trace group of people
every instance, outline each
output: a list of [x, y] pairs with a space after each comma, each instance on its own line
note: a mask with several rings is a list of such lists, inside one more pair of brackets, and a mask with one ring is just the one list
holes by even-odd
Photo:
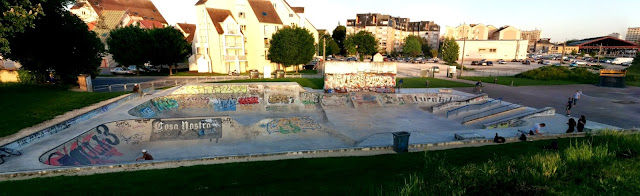
[[[578, 132], [583, 132], [585, 124], [586, 124], [586, 117], [583, 115], [581, 115], [579, 120], [577, 121], [573, 118], [569, 118], [568, 123], [567, 123], [569, 127], [566, 133], [570, 133], [574, 132], [577, 126]], [[582, 96], [582, 92], [578, 90], [574, 93], [573, 97], [568, 98], [568, 101], [566, 105], [566, 113], [567, 117], [571, 117], [571, 109], [576, 106], [578, 101], [581, 97]]]

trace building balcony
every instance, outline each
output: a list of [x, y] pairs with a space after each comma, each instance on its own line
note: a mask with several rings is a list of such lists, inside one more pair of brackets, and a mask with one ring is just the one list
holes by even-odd
[[237, 56], [225, 55], [224, 58], [225, 62], [230, 62], [243, 61], [247, 61], [247, 60], [246, 56]]

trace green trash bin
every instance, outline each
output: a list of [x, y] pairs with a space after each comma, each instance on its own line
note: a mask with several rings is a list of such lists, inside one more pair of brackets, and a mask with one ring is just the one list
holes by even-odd
[[398, 153], [408, 152], [408, 148], [409, 142], [410, 133], [408, 132], [403, 132], [398, 132], [392, 133], [393, 135], [393, 150]]

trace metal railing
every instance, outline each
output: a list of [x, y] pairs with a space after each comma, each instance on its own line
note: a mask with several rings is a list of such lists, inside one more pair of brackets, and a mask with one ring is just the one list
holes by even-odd
[[465, 113], [471, 110], [478, 110], [486, 107], [490, 107], [496, 104], [498, 104], [502, 103], [502, 98], [498, 98], [484, 103], [468, 105], [451, 110], [447, 111], [446, 118], [448, 118], [455, 112], [456, 117], [463, 109]]
[[508, 105], [507, 105], [496, 108], [482, 112], [474, 114], [467, 116], [462, 119], [462, 122], [466, 122], [470, 120], [476, 119], [487, 116], [495, 114], [517, 108], [522, 107], [524, 107], [518, 104], [510, 104]]
[[214, 77], [204, 77], [184, 78], [165, 80], [154, 81], [138, 83], [129, 83], [119, 84], [105, 85], [93, 86], [93, 92], [110, 92], [129, 91], [133, 90], [135, 84], [138, 84], [140, 89], [153, 88], [151, 89], [188, 84], [192, 83], [211, 82], [215, 82], [237, 80], [244, 80], [250, 78], [247, 76], [216, 76]]

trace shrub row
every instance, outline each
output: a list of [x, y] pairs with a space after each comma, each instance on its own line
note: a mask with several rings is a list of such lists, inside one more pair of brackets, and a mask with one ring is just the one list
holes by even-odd
[[589, 81], [596, 82], [598, 79], [598, 74], [594, 73], [590, 71], [585, 68], [570, 68], [558, 66], [545, 66], [537, 69], [530, 70], [516, 75], [515, 77], [531, 79], [536, 80], [559, 80], [582, 81]]

